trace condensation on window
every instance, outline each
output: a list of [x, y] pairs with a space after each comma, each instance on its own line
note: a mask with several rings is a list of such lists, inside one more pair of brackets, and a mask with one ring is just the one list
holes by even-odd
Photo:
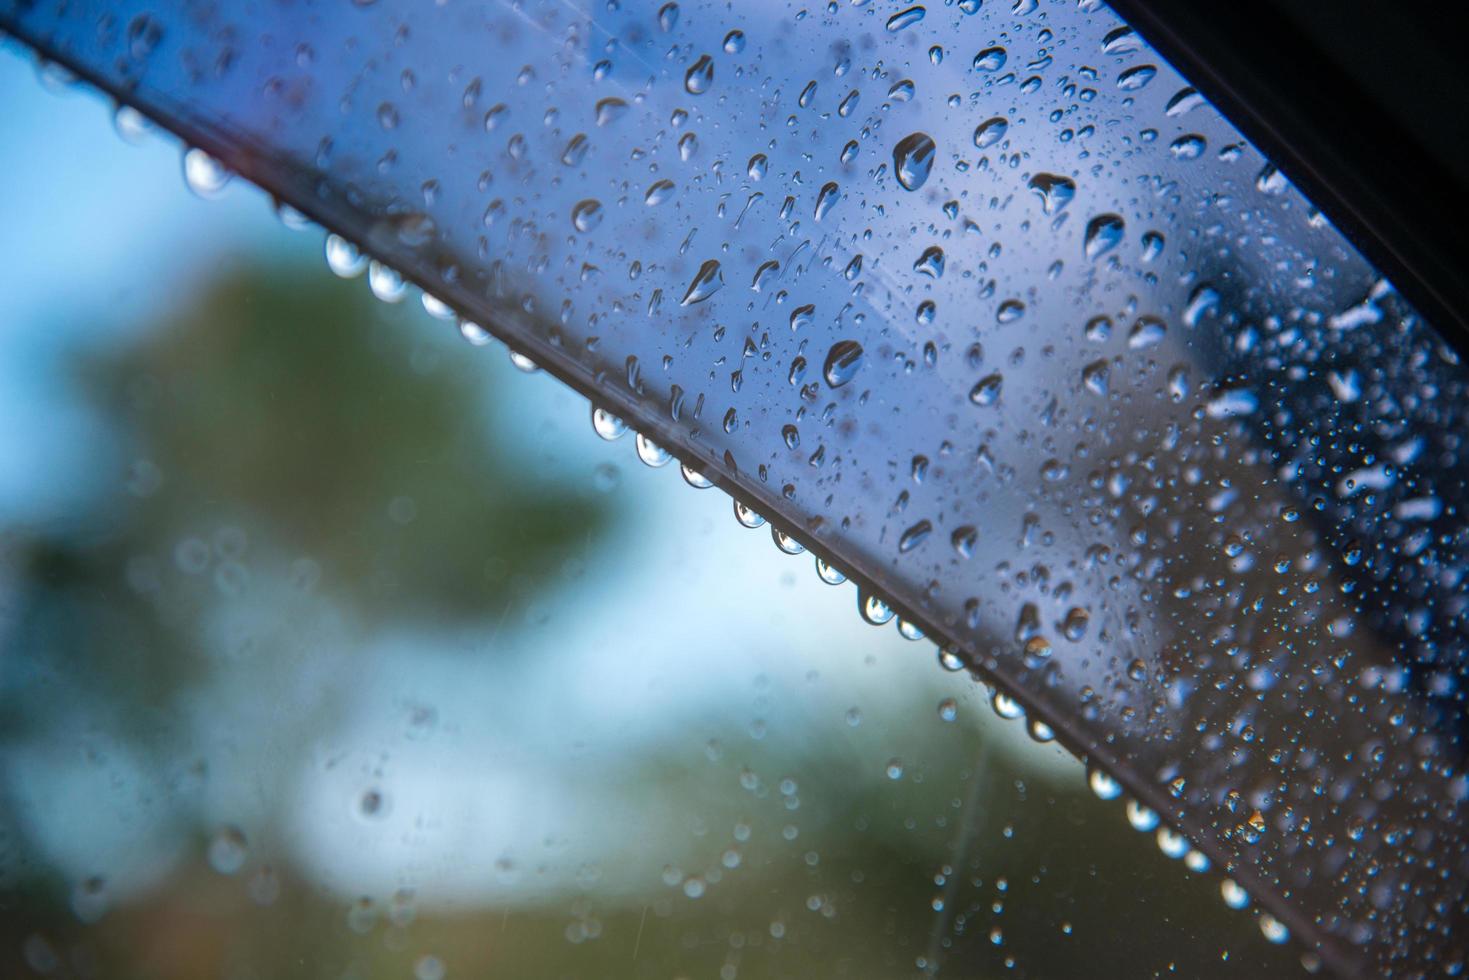
[[[546, 370], [590, 398], [593, 428], [654, 467], [675, 460], [689, 483], [728, 491], [739, 523], [768, 526], [782, 552], [813, 551], [821, 579], [849, 582], [853, 614], [930, 645], [933, 661], [999, 685], [998, 710], [1086, 759], [1096, 796], [1129, 798], [1127, 817], [1171, 855], [1214, 867], [1227, 906], [1265, 903], [1257, 921], [1268, 940], [1296, 939], [1308, 965], [1410, 976], [1460, 968], [1469, 858], [1463, 826], [1464, 432], [1465, 374], [1458, 356], [1280, 173], [1138, 36], [1096, 0], [885, 4], [676, 3], [302, 4], [253, 9], [124, 0], [103, 10], [46, 1], [0, 5], [0, 24], [122, 101], [120, 129], [156, 119], [189, 141], [183, 169], [190, 188], [211, 196], [236, 173], [272, 192], [289, 222], [324, 225], [328, 266], [390, 304], [412, 292], [477, 348], [502, 340], [519, 368]], [[720, 894], [708, 875], [669, 866], [670, 887], [689, 900]], [[960, 916], [1003, 947], [997, 897]], [[790, 916], [841, 915], [819, 891]], [[936, 970], [937, 950], [906, 951], [902, 965]], [[405, 525], [427, 512], [408, 496], [389, 516]], [[230, 865], [239, 841], [221, 839], [209, 851]], [[912, 769], [895, 753], [884, 778], [900, 782]], [[437, 977], [447, 959], [415, 968]]]

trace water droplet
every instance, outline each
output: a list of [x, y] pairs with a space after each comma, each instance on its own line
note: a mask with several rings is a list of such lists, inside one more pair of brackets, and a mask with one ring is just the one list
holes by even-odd
[[741, 501], [735, 500], [733, 505], [736, 518], [741, 525], [750, 529], [757, 528], [765, 523], [765, 518]]
[[1008, 129], [1008, 120], [1004, 117], [995, 116], [979, 124], [974, 131], [973, 138], [974, 145], [978, 148], [988, 148], [1003, 139]]
[[190, 148], [183, 155], [183, 173], [186, 184], [191, 191], [200, 197], [208, 199], [218, 196], [230, 181], [231, 174], [220, 162], [199, 148]]
[[973, 404], [983, 407], [991, 406], [999, 399], [1003, 384], [1003, 377], [998, 373], [993, 373], [981, 379], [974, 385], [969, 394], [969, 398]]
[[779, 550], [788, 555], [798, 555], [804, 552], [805, 548], [794, 538], [777, 528], [772, 527], [772, 538]]
[[1140, 38], [1136, 35], [1131, 27], [1123, 26], [1112, 30], [1103, 38], [1102, 49], [1103, 53], [1111, 55], [1119, 55], [1141, 50], [1144, 46]]
[[828, 585], [840, 585], [846, 581], [846, 575], [819, 557], [815, 559], [816, 570], [819, 578]]
[[892, 758], [887, 764], [885, 771], [887, 778], [894, 781], [900, 780], [904, 774], [904, 766], [901, 760], [897, 758]]
[[627, 425], [621, 418], [600, 407], [593, 407], [591, 414], [592, 426], [597, 435], [608, 441], [618, 439], [626, 433]]
[[922, 5], [916, 5], [893, 14], [886, 22], [886, 30], [891, 33], [895, 33], [919, 22], [924, 18], [926, 11]]
[[243, 832], [236, 826], [225, 826], [216, 833], [209, 843], [207, 852], [209, 865], [217, 872], [224, 875], [233, 875], [242, 869], [248, 856], [247, 840]]
[[693, 278], [680, 304], [682, 306], [688, 306], [702, 302], [722, 288], [724, 282], [719, 261], [711, 259], [704, 262]]
[[1249, 903], [1249, 896], [1245, 889], [1232, 879], [1224, 879], [1221, 883], [1220, 888], [1222, 897], [1227, 907], [1236, 910], [1244, 909]]
[[1109, 775], [1098, 769], [1090, 768], [1088, 774], [1088, 783], [1093, 793], [1100, 799], [1106, 801], [1116, 799], [1121, 793], [1121, 786]]
[[909, 527], [901, 536], [898, 545], [900, 553], [906, 553], [920, 546], [931, 533], [933, 529], [930, 520], [924, 519]]
[[915, 272], [936, 279], [942, 277], [945, 267], [945, 255], [943, 249], [936, 245], [926, 247], [914, 264], [913, 268]]
[[1015, 299], [1007, 299], [999, 304], [996, 313], [997, 323], [1006, 324], [1017, 321], [1024, 315], [1026, 307], [1024, 303]]
[[714, 73], [714, 63], [708, 54], [700, 56], [687, 71], [685, 77], [685, 88], [691, 95], [700, 95], [706, 92], [713, 83]]
[[686, 464], [682, 464], [680, 468], [681, 475], [687, 484], [696, 489], [709, 489], [714, 486], [713, 482], [703, 475]]
[[335, 234], [328, 234], [325, 243], [325, 256], [329, 267], [333, 273], [343, 278], [354, 278], [361, 275], [367, 269], [367, 260], [354, 245]]
[[995, 46], [983, 49], [975, 55], [972, 64], [975, 70], [987, 72], [996, 72], [1004, 66], [1007, 60], [1007, 53], [1004, 47]]
[[1117, 87], [1125, 91], [1134, 91], [1140, 89], [1150, 82], [1157, 73], [1157, 69], [1152, 65], [1145, 65], [1134, 66], [1122, 72], [1117, 79]]
[[406, 290], [406, 286], [401, 276], [394, 269], [374, 260], [368, 264], [368, 283], [373, 295], [383, 302], [396, 303], [401, 300]]
[[647, 206], [656, 206], [670, 199], [674, 195], [675, 185], [670, 179], [660, 179], [649, 186], [645, 194], [644, 201]]
[[1128, 800], [1125, 810], [1128, 821], [1135, 830], [1142, 832], [1151, 832], [1159, 826], [1159, 817], [1157, 813], [1134, 800]]
[[604, 215], [603, 208], [600, 202], [594, 199], [584, 199], [576, 204], [573, 208], [571, 214], [573, 226], [578, 231], [584, 233], [592, 231], [602, 222]]
[[1154, 231], [1149, 231], [1143, 234], [1141, 241], [1142, 245], [1141, 261], [1146, 262], [1153, 262], [1161, 253], [1165, 245], [1165, 238], [1161, 233]]
[[1041, 172], [1032, 176], [1027, 186], [1040, 197], [1044, 213], [1049, 215], [1058, 213], [1064, 209], [1074, 197], [1076, 192], [1075, 182], [1069, 178], [1049, 173]]
[[860, 99], [859, 92], [854, 88], [842, 99], [838, 106], [838, 115], [843, 118], [850, 116]]
[[823, 367], [823, 374], [828, 385], [835, 390], [851, 381], [863, 364], [864, 352], [860, 344], [852, 340], [841, 340], [831, 346]]
[[882, 625], [890, 621], [895, 615], [891, 608], [876, 595], [859, 593], [858, 599], [859, 611], [864, 620], [872, 625]]
[[732, 30], [725, 37], [723, 43], [723, 48], [726, 53], [731, 54], [737, 54], [744, 50], [746, 39], [744, 33], [738, 30]]
[[928, 179], [934, 161], [936, 146], [933, 140], [925, 133], [915, 132], [899, 141], [894, 148], [893, 157], [896, 177], [901, 186], [908, 191], [917, 191]]
[[977, 529], [971, 525], [965, 525], [955, 529], [951, 535], [951, 545], [960, 558], [969, 559], [972, 555], [977, 539]]
[[1175, 139], [1170, 145], [1170, 149], [1176, 159], [1189, 160], [1200, 158], [1205, 151], [1207, 144], [1205, 138], [1199, 134], [1185, 134]]
[[1006, 720], [1015, 720], [1024, 716], [1024, 710], [1020, 704], [1008, 695], [996, 690], [991, 695], [991, 707], [999, 717]]
[[584, 133], [578, 133], [569, 140], [561, 155], [560, 159], [563, 164], [569, 166], [578, 166], [585, 157], [590, 145], [588, 139]]
[[1122, 240], [1125, 230], [1123, 219], [1116, 214], [1106, 213], [1094, 217], [1087, 222], [1084, 239], [1084, 254], [1089, 260], [1094, 260], [1116, 247]]
[[820, 221], [825, 217], [840, 199], [840, 191], [836, 182], [827, 182], [820, 190], [816, 203], [814, 214], [815, 220]]
[[613, 97], [608, 97], [597, 101], [595, 108], [595, 117], [596, 125], [600, 127], [608, 125], [614, 122], [625, 114], [628, 108], [627, 102], [621, 98]]
[[1195, 89], [1191, 87], [1185, 87], [1173, 96], [1166, 105], [1165, 114], [1170, 117], [1180, 116], [1205, 103], [1203, 96]]
[[1166, 338], [1166, 324], [1161, 319], [1151, 316], [1141, 316], [1134, 323], [1128, 334], [1128, 345], [1130, 349], [1137, 350], [1149, 348], [1159, 344]]
[[957, 701], [953, 698], [945, 698], [938, 703], [938, 715], [941, 720], [945, 722], [953, 722], [957, 719], [958, 711]]
[[458, 331], [463, 339], [472, 346], [481, 347], [489, 344], [493, 338], [489, 331], [482, 326], [471, 321], [461, 319], [458, 323]]
[[756, 154], [748, 160], [747, 170], [748, 176], [753, 180], [761, 180], [765, 177], [768, 167], [768, 160], [765, 154]]
[[635, 449], [640, 460], [647, 466], [656, 468], [664, 466], [672, 460], [671, 454], [642, 433], [638, 433], [635, 440]]

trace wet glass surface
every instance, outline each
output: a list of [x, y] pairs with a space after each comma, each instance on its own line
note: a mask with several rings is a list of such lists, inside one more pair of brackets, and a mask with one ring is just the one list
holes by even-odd
[[[778, 526], [783, 550], [812, 547], [862, 589], [855, 605], [873, 622], [896, 616], [951, 647], [950, 660], [998, 681], [1028, 717], [1089, 758], [1142, 802], [1135, 822], [1180, 828], [1334, 967], [1414, 973], [1463, 959], [1451, 930], [1465, 912], [1462, 725], [1463, 373], [1458, 358], [1285, 180], [1110, 12], [1093, 3], [918, 6], [837, 3], [823, 8], [534, 4], [405, 8], [386, 3], [274, 7], [252, 16], [155, 4], [0, 6], [5, 23], [343, 236], [327, 247], [335, 271], [366, 276], [380, 299], [403, 299], [405, 275], [463, 315], [468, 340], [497, 335], [608, 410], [601, 431], [638, 430], [642, 457], [661, 463], [666, 449]], [[388, 521], [413, 530], [386, 585], [371, 567], [395, 546], [348, 505], [370, 475], [328, 462], [345, 437], [334, 430], [299, 436], [306, 470], [282, 512], [292, 548], [344, 537], [369, 617], [411, 612], [439, 623], [483, 613], [505, 581], [438, 556], [501, 522], [551, 540], [501, 558], [506, 575], [534, 583], [565, 567], [559, 547], [626, 518], [566, 508], [534, 481], [473, 488], [487, 465], [448, 435], [458, 398], [437, 406], [385, 401], [358, 437], [387, 429], [456, 465], [389, 499]], [[312, 376], [355, 344], [307, 343], [282, 358]], [[226, 173], [196, 150], [184, 167], [194, 189], [213, 195]], [[191, 547], [216, 580], [232, 546], [200, 533]], [[200, 405], [187, 407], [200, 444], [220, 438]], [[708, 629], [684, 637], [690, 658], [710, 662]], [[343, 378], [341, 392], [388, 389], [370, 374]], [[271, 323], [310, 300], [282, 298]], [[730, 619], [765, 615], [751, 602]], [[263, 415], [256, 432], [289, 424]]]

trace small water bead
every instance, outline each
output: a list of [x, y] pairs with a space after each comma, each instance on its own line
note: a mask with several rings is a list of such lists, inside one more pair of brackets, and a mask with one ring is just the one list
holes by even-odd
[[472, 346], [479, 347], [488, 345], [493, 338], [489, 331], [477, 323], [461, 318], [458, 322], [458, 331], [463, 339]]
[[1161, 254], [1165, 245], [1165, 238], [1161, 233], [1154, 231], [1148, 231], [1143, 234], [1141, 241], [1142, 246], [1141, 261], [1146, 262], [1152, 262]]
[[895, 781], [900, 780], [904, 774], [904, 766], [902, 761], [897, 758], [892, 758], [887, 764], [885, 768], [885, 773], [888, 779]]
[[955, 649], [947, 647], [939, 647], [937, 657], [940, 667], [947, 672], [956, 672], [965, 668], [965, 662]]
[[976, 147], [982, 149], [987, 148], [999, 142], [1006, 135], [1008, 128], [1008, 120], [1004, 117], [997, 116], [984, 121], [975, 128], [973, 135], [973, 142]]
[[850, 339], [837, 342], [830, 348], [823, 367], [823, 376], [830, 387], [836, 389], [850, 382], [860, 369], [864, 358], [864, 351], [860, 344]]
[[926, 519], [921, 520], [905, 530], [899, 540], [899, 553], [905, 553], [910, 552], [922, 544], [932, 532], [932, 523]]
[[526, 355], [514, 350], [508, 350], [508, 358], [513, 367], [524, 373], [536, 373], [540, 370], [539, 366], [536, 362]]
[[815, 561], [815, 567], [819, 578], [828, 585], [840, 585], [846, 581], [846, 575], [819, 557]]
[[332, 272], [341, 278], [354, 278], [361, 275], [366, 270], [368, 261], [354, 245], [335, 234], [329, 234], [325, 241], [325, 255], [327, 263]]
[[915, 191], [922, 187], [929, 177], [936, 153], [936, 144], [926, 133], [916, 132], [901, 139], [894, 147], [893, 154], [895, 175], [900, 185], [908, 191]]
[[1015, 720], [1024, 716], [1024, 709], [1020, 704], [1008, 695], [996, 690], [991, 694], [991, 707], [1000, 718], [1007, 720]]
[[1209, 870], [1211, 865], [1209, 859], [1202, 852], [1191, 848], [1184, 858], [1184, 864], [1190, 871], [1201, 874]]
[[1126, 806], [1126, 815], [1129, 822], [1134, 829], [1141, 832], [1151, 832], [1159, 826], [1159, 817], [1156, 812], [1142, 805], [1135, 800], [1128, 800]]
[[736, 519], [743, 526], [750, 529], [757, 528], [765, 523], [765, 518], [759, 514], [750, 507], [739, 500], [734, 500], [733, 506]]
[[1125, 225], [1123, 220], [1118, 214], [1106, 213], [1094, 217], [1087, 222], [1084, 238], [1084, 254], [1090, 260], [1094, 260], [1113, 249], [1122, 241], [1125, 231]]
[[595, 117], [596, 125], [600, 127], [611, 124], [626, 114], [629, 105], [625, 100], [615, 97], [607, 97], [598, 101], [595, 106]]
[[1167, 330], [1164, 321], [1156, 317], [1144, 315], [1138, 318], [1130, 329], [1128, 337], [1128, 348], [1135, 350], [1145, 349], [1159, 345], [1166, 337]]
[[209, 842], [207, 853], [208, 861], [213, 870], [224, 875], [233, 875], [244, 867], [248, 854], [248, 847], [245, 835], [238, 827], [230, 825], [220, 829]]
[[728, 54], [738, 54], [744, 50], [746, 42], [746, 38], [743, 32], [739, 30], [732, 30], [725, 37], [723, 43], [723, 50]]
[[696, 489], [708, 489], [714, 486], [713, 482], [696, 470], [685, 464], [681, 464], [680, 471], [683, 478], [688, 485]]
[[925, 632], [918, 626], [901, 618], [897, 619], [897, 630], [899, 634], [903, 639], [911, 641], [917, 641], [925, 638]]
[[1007, 53], [1004, 47], [995, 46], [983, 49], [976, 54], [972, 63], [974, 70], [988, 72], [996, 72], [1004, 66], [1007, 60]]
[[928, 53], [931, 64], [936, 65], [942, 64], [944, 56], [944, 51], [942, 47], [938, 45], [930, 46]]
[[1201, 157], [1207, 148], [1207, 143], [1204, 137], [1198, 134], [1186, 134], [1175, 139], [1170, 145], [1170, 150], [1175, 158], [1182, 160], [1192, 160]]
[[623, 419], [602, 408], [594, 406], [591, 411], [591, 420], [593, 428], [597, 435], [603, 439], [609, 441], [615, 440], [623, 436], [627, 431], [627, 426]]
[[1042, 721], [1033, 718], [1028, 721], [1027, 731], [1031, 738], [1038, 743], [1049, 743], [1055, 739], [1055, 734], [1053, 729]]
[[1156, 834], [1156, 841], [1160, 850], [1166, 857], [1176, 860], [1182, 858], [1189, 850], [1190, 846], [1185, 838], [1168, 827], [1160, 827]]
[[569, 140], [560, 157], [562, 164], [571, 167], [579, 166], [590, 148], [590, 143], [585, 133], [577, 133]]
[[428, 292], [422, 292], [421, 297], [421, 303], [426, 313], [435, 319], [449, 321], [455, 319], [455, 313], [448, 305]]
[[762, 180], [766, 175], [768, 168], [768, 159], [766, 155], [762, 153], [758, 153], [750, 158], [747, 165], [747, 173], [750, 178], [757, 181]]
[[1272, 916], [1266, 913], [1261, 913], [1259, 919], [1259, 927], [1264, 938], [1272, 944], [1283, 944], [1288, 941], [1290, 936], [1289, 931], [1285, 926]]
[[841, 101], [838, 106], [838, 115], [842, 118], [846, 118], [852, 114], [860, 99], [859, 91], [853, 88]]
[[373, 259], [368, 265], [368, 283], [373, 295], [383, 302], [396, 303], [401, 300], [406, 290], [406, 284], [400, 275], [393, 269]]
[[814, 219], [819, 222], [827, 215], [840, 199], [839, 185], [835, 182], [828, 182], [820, 189], [814, 211]]
[[876, 595], [859, 593], [858, 599], [859, 611], [865, 621], [872, 625], [882, 625], [892, 620], [895, 614], [891, 608]]
[[1090, 768], [1088, 772], [1088, 784], [1094, 794], [1101, 800], [1108, 801], [1116, 799], [1121, 793], [1121, 786], [1109, 775], [1099, 769]]
[[642, 433], [637, 433], [635, 440], [635, 446], [638, 457], [645, 465], [655, 468], [661, 467], [672, 461], [672, 455]]
[[1111, 55], [1119, 55], [1140, 50], [1144, 47], [1142, 40], [1137, 36], [1131, 27], [1123, 26], [1112, 30], [1103, 38], [1102, 47], [1103, 53]]
[[979, 380], [970, 391], [969, 398], [972, 403], [981, 407], [987, 407], [996, 403], [1001, 395], [1003, 386], [1003, 376], [995, 372]]
[[886, 30], [890, 33], [895, 33], [922, 21], [926, 14], [926, 9], [920, 5], [915, 5], [900, 11], [890, 16], [886, 23]]
[[1221, 883], [1220, 888], [1223, 900], [1227, 907], [1236, 910], [1244, 909], [1250, 902], [1249, 896], [1245, 889], [1232, 879], [1225, 878]]
[[945, 698], [938, 703], [938, 716], [942, 721], [950, 723], [954, 722], [957, 718], [958, 714], [958, 706], [955, 698]]
[[945, 254], [942, 248], [936, 245], [927, 246], [914, 263], [913, 268], [915, 272], [936, 279], [942, 277], [945, 267]]
[[704, 262], [693, 278], [680, 304], [686, 307], [703, 301], [723, 287], [724, 281], [719, 261], [711, 259]]
[[951, 535], [951, 544], [954, 550], [960, 558], [968, 559], [972, 556], [977, 539], [977, 529], [970, 525], [964, 525], [955, 529]]
[[1132, 67], [1119, 74], [1116, 84], [1119, 89], [1126, 91], [1135, 91], [1141, 89], [1150, 82], [1157, 73], [1156, 67], [1148, 64]]
[[148, 119], [142, 113], [130, 106], [124, 105], [118, 105], [113, 116], [114, 127], [119, 136], [127, 143], [135, 145], [140, 144], [151, 130], [151, 125]]
[[1027, 187], [1039, 196], [1042, 203], [1043, 212], [1048, 215], [1056, 214], [1063, 210], [1076, 195], [1076, 183], [1067, 177], [1044, 172], [1040, 172], [1033, 175], [1028, 182]]
[[604, 210], [600, 202], [594, 199], [584, 199], [576, 204], [572, 209], [571, 215], [574, 228], [579, 232], [586, 233], [591, 231], [600, 225], [604, 216]]
[[700, 95], [706, 92], [712, 85], [714, 77], [714, 63], [708, 54], [700, 56], [686, 72], [684, 85], [687, 92], [693, 95]]
[[799, 541], [772, 525], [772, 539], [779, 550], [788, 555], [798, 555], [804, 553], [805, 548]]
[[1205, 103], [1204, 97], [1195, 89], [1191, 87], [1185, 87], [1169, 99], [1165, 109], [1165, 114], [1170, 117], [1180, 116]]
[[229, 183], [232, 175], [220, 162], [199, 148], [190, 148], [183, 154], [183, 173], [186, 184], [193, 193], [202, 198], [208, 199], [217, 197]]
[[661, 6], [657, 15], [659, 25], [661, 30], [666, 33], [674, 30], [678, 23], [680, 10], [678, 4], [673, 2], [668, 2]]
[[1007, 324], [1019, 320], [1024, 314], [1026, 308], [1023, 302], [1013, 299], [1002, 301], [996, 311], [996, 321], [1001, 324]]
[[649, 186], [644, 197], [645, 206], [656, 206], [670, 199], [674, 195], [675, 185], [670, 179], [660, 179]]

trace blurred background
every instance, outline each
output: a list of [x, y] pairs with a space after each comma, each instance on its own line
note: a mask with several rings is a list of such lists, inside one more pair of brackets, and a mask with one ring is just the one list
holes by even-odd
[[7, 306], [0, 320], [0, 976], [154, 978], [557, 978], [1275, 976], [1301, 973], [1300, 950], [1263, 939], [1253, 913], [1225, 907], [1220, 874], [1169, 856], [1088, 789], [1081, 764], [995, 715], [983, 687], [938, 665], [932, 646], [862, 622], [854, 588], [821, 583], [808, 556], [789, 557], [733, 520], [729, 498], [638, 462], [630, 437], [609, 444], [592, 432], [586, 401], [426, 314], [412, 290], [392, 304], [327, 271], [321, 229], [297, 229], [239, 181], [208, 202], [186, 191], [174, 140], [117, 123], [102, 100], [45, 75], [16, 47], [0, 48], [0, 292]]

